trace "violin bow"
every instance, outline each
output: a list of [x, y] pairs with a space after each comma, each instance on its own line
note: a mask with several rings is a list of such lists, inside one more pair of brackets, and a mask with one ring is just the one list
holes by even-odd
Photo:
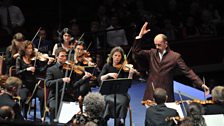
[[[124, 61], [122, 64], [122, 65], [118, 72], [118, 77], [120, 73], [124, 66], [124, 62], [126, 62]], [[126, 57], [126, 59], [124, 60], [127, 60], [128, 56], [129, 56], [131, 51], [132, 51], [132, 47], [131, 47]]]
[[[64, 82], [63, 85], [61, 97], [60, 102], [59, 109], [62, 107], [62, 103], [65, 91], [65, 88], [66, 82]], [[68, 59], [68, 63], [70, 61], [71, 57], [71, 55], [72, 49], [69, 50]], [[59, 118], [59, 114], [60, 114], [58, 110], [56, 120], [60, 119]], [[68, 75], [68, 68], [65, 73], [65, 77], [67, 77]], [[71, 72], [69, 76], [72, 76], [71, 75], [72, 73], [72, 69]], [[57, 103], [56, 102], [56, 104], [57, 104]]]
[[[187, 115], [186, 106], [185, 107], [184, 103], [182, 103], [182, 106], [184, 110], [185, 115]], [[181, 101], [183, 101], [183, 99], [181, 95], [181, 93], [182, 92], [178, 91], [178, 94]]]
[[[204, 100], [206, 100], [206, 93], [205, 95], [206, 90], [204, 88]], [[203, 84], [205, 84], [205, 77], [203, 75]]]
[[36, 33], [31, 41], [32, 43], [40, 31], [41, 30], [41, 26]]
[[[35, 54], [34, 67], [36, 66], [37, 59], [37, 55], [39, 54], [35, 53]], [[41, 36], [40, 36], [38, 44], [37, 53], [39, 50], [41, 40]]]

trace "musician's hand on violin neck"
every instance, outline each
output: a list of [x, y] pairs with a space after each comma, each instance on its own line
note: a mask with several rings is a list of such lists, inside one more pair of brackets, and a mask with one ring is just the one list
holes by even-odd
[[71, 79], [68, 77], [64, 77], [66, 78], [62, 78], [63, 82], [68, 83], [69, 83]]

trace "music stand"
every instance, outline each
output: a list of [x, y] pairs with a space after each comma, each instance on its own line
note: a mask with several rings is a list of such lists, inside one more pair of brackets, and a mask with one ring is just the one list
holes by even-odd
[[124, 78], [119, 78], [117, 79], [110, 79], [102, 81], [102, 84], [101, 84], [99, 92], [103, 95], [115, 94], [114, 95], [114, 114], [115, 116], [114, 121], [114, 125], [116, 126], [117, 113], [116, 112], [116, 94], [125, 94], [127, 93], [129, 88], [131, 87], [132, 79]]

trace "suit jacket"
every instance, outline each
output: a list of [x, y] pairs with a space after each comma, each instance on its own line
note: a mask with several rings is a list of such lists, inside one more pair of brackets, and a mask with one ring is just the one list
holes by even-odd
[[166, 107], [165, 104], [161, 104], [157, 105], [147, 108], [146, 112], [145, 121], [145, 126], [170, 126], [174, 125], [174, 122], [172, 121], [166, 121], [166, 118], [169, 117], [173, 117], [178, 116], [178, 115], [177, 111], [171, 108]]
[[4, 93], [0, 95], [0, 100], [1, 98], [0, 103], [0, 107], [3, 106], [8, 106], [12, 108], [15, 114], [15, 119], [24, 120], [23, 116], [21, 114], [21, 110], [19, 104], [13, 100], [12, 96], [8, 95], [10, 94]]
[[221, 104], [217, 103], [215, 104], [207, 105], [203, 108], [205, 108], [205, 113], [206, 115], [213, 114], [224, 114], [224, 104], [219, 103]]
[[[145, 50], [141, 50], [141, 41], [136, 39], [133, 45], [133, 53], [136, 58], [138, 64], [148, 64], [149, 68], [149, 76], [147, 81], [147, 85], [145, 91], [143, 100], [147, 100], [148, 99], [152, 100], [153, 98], [152, 91], [153, 93], [152, 83], [152, 81], [156, 89], [157, 88], [159, 87], [165, 89], [167, 92], [168, 97], [168, 101], [173, 101], [174, 99], [173, 84], [173, 80], [174, 72], [178, 69], [185, 74], [185, 76], [192, 80], [197, 86], [201, 86], [203, 83], [201, 79], [187, 66], [179, 53], [175, 52], [168, 48], [167, 48], [166, 52], [163, 56], [162, 60], [160, 62], [159, 54], [157, 50], [155, 49]], [[145, 58], [147, 62], [142, 62], [142, 60], [137, 60], [140, 59], [141, 58]]]

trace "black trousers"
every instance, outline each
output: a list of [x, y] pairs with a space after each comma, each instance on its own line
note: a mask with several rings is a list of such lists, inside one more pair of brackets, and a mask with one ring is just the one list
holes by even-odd
[[[24, 103], [28, 100], [28, 96], [32, 94], [33, 90], [34, 89], [25, 88], [27, 87], [23, 87], [19, 90], [19, 94], [21, 98], [21, 103], [23, 111], [24, 117], [27, 118], [28, 105], [27, 105]], [[40, 102], [40, 107], [41, 117], [43, 117], [44, 107], [44, 93], [43, 89], [38, 87], [36, 90], [35, 94], [34, 92], [34, 97], [38, 97], [38, 98]], [[31, 100], [30, 102], [32, 102]]]

